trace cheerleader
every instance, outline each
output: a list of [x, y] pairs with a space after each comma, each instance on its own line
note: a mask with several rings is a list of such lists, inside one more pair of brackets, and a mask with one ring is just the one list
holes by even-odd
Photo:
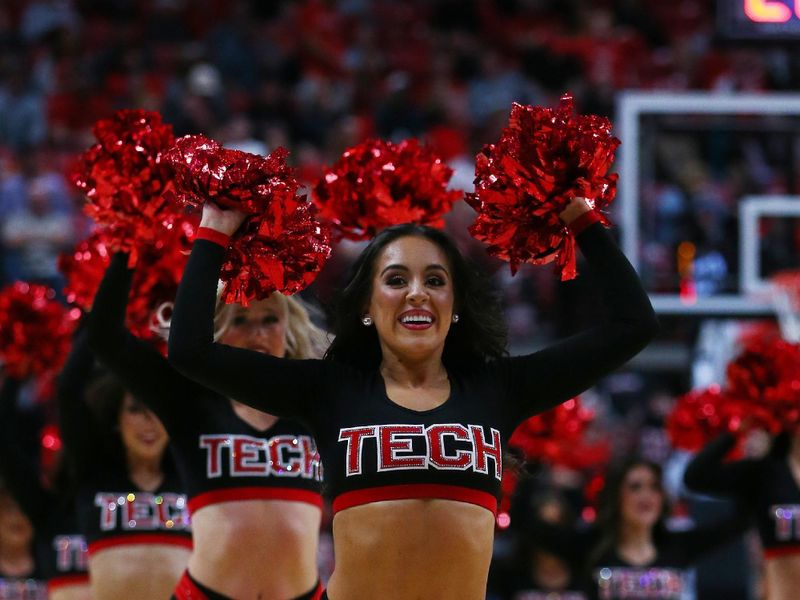
[[[511, 568], [499, 578], [504, 600], [587, 600], [581, 576], [583, 549], [572, 543], [572, 534], [576, 520], [564, 497], [553, 491], [535, 493], [523, 507], [529, 515], [521, 515], [522, 526], [516, 536], [515, 551]], [[540, 535], [538, 523], [545, 523], [557, 531], [557, 535]]]
[[477, 276], [445, 233], [416, 224], [391, 227], [378, 234], [360, 256], [336, 310], [335, 338], [324, 360], [289, 361], [213, 342], [213, 317], [217, 279], [229, 237], [241, 223], [245, 215], [205, 204], [200, 230], [181, 283], [174, 310], [169, 344], [170, 358], [178, 369], [203, 385], [264, 411], [308, 422], [318, 444], [326, 472], [326, 487], [333, 498], [333, 531], [336, 565], [326, 594], [334, 600], [410, 598], [477, 600], [485, 597], [502, 469], [502, 445], [520, 421], [577, 395], [639, 351], [655, 333], [658, 322], [633, 270], [584, 200], [575, 200], [561, 216], [574, 232], [599, 281], [613, 315], [609, 321], [532, 355], [506, 359], [502, 312], [483, 279]]
[[118, 600], [122, 591], [126, 600], [152, 600], [156, 598], [168, 598], [186, 567], [191, 550], [191, 535], [186, 497], [171, 461], [165, 454], [168, 438], [163, 426], [154, 414], [114, 378], [107, 374], [91, 378], [93, 359], [84, 330], [76, 336], [70, 356], [59, 380], [58, 392], [59, 414], [65, 456], [75, 482], [79, 525], [87, 542], [92, 600]]
[[0, 485], [0, 600], [47, 600], [47, 587], [41, 563], [35, 559], [33, 552], [34, 534], [32, 525], [19, 505], [5, 488]]
[[[223, 396], [180, 375], [155, 349], [125, 329], [125, 314], [133, 271], [127, 268], [127, 255], [119, 253], [113, 259], [94, 300], [89, 322], [90, 343], [98, 358], [161, 419], [170, 436], [171, 448], [188, 493], [188, 507], [191, 511], [194, 546], [187, 569], [174, 593], [178, 600], [259, 598], [281, 600], [318, 598], [321, 592], [316, 563], [322, 504], [320, 493], [321, 469], [315, 443], [306, 429], [297, 423], [268, 414], [239, 403], [236, 395]], [[269, 298], [246, 307], [219, 303], [214, 320], [214, 337], [222, 343], [271, 356], [301, 359], [315, 356], [323, 334], [310, 321], [307, 311], [298, 301], [276, 293]]]
[[685, 483], [691, 490], [709, 494], [730, 495], [747, 506], [749, 512], [755, 519], [762, 544], [765, 561], [765, 584], [769, 600], [787, 600], [796, 598], [800, 585], [800, 431], [792, 435], [786, 432], [776, 438], [769, 453], [763, 458], [724, 462], [725, 457], [734, 447], [736, 440], [732, 434], [723, 434], [711, 442], [695, 456], [685, 472]]
[[[4, 381], [0, 396], [0, 472], [10, 497], [4, 503], [18, 506], [33, 526], [34, 538], [34, 556], [37, 568], [46, 580], [50, 600], [90, 600], [89, 583], [86, 565], [87, 559], [85, 539], [78, 531], [73, 495], [63, 463], [57, 465], [51, 487], [43, 485], [38, 463], [23, 449], [25, 444], [20, 435], [20, 425], [16, 406], [22, 382], [10, 377]], [[0, 547], [3, 547], [2, 536], [0, 532]], [[35, 594], [23, 598], [38, 598]], [[17, 523], [22, 523], [18, 514]]]
[[662, 471], [657, 464], [636, 458], [631, 458], [609, 470], [601, 496], [596, 528], [590, 532], [588, 541], [578, 542], [578, 547], [589, 547], [590, 598], [604, 600], [643, 600], [647, 599], [680, 600], [693, 592], [689, 572], [693, 564], [703, 555], [732, 541], [746, 529], [747, 521], [739, 513], [719, 523], [683, 531], [671, 531], [666, 528], [668, 506], [662, 484]]

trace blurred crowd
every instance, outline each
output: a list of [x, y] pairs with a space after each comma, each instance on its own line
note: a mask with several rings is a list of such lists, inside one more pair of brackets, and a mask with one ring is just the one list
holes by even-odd
[[[88, 234], [88, 223], [81, 213], [82, 200], [63, 175], [75, 155], [93, 143], [91, 125], [120, 108], [159, 110], [178, 135], [203, 133], [231, 147], [262, 154], [284, 145], [303, 180], [309, 184], [348, 147], [372, 135], [397, 140], [411, 136], [424, 139], [454, 168], [453, 188], [471, 189], [475, 152], [498, 136], [512, 102], [554, 105], [565, 90], [574, 94], [578, 111], [613, 116], [615, 93], [624, 89], [744, 91], [787, 90], [800, 86], [800, 56], [784, 48], [767, 50], [723, 44], [715, 38], [712, 0], [208, 0], [6, 0], [0, 4], [0, 282], [25, 279], [61, 287], [56, 258]], [[782, 147], [763, 137], [739, 137], [735, 153], [722, 156], [716, 168], [708, 159], [713, 143], [700, 136], [666, 135], [655, 151], [656, 163], [644, 195], [646, 221], [657, 244], [643, 249], [654, 273], [647, 284], [670, 291], [678, 286], [665, 266], [666, 280], [659, 279], [659, 264], [670, 263], [681, 240], [690, 239], [714, 290], [727, 290], [736, 267], [730, 234], [735, 223], [732, 204], [747, 191], [797, 192], [786, 173], [765, 168]], [[580, 280], [561, 287], [549, 268], [525, 268], [515, 277], [489, 259], [465, 231], [471, 217], [465, 205], [451, 215], [449, 229], [472, 256], [494, 271], [505, 300], [513, 351], [529, 350], [594, 320], [595, 303]], [[673, 453], [662, 424], [676, 394], [688, 388], [688, 373], [662, 379], [645, 394], [647, 380], [635, 372], [612, 376], [587, 402], [598, 411], [598, 427], [610, 433], [615, 454], [637, 451], [665, 467], [665, 486], [672, 498], [681, 500], [680, 469], [686, 458]], [[584, 477], [574, 473], [540, 470], [531, 475], [529, 486], [566, 489], [572, 503], [549, 497], [536, 499], [537, 511], [557, 505], [555, 520], [574, 514], [591, 519], [583, 510]], [[325, 298], [355, 248], [344, 242], [310, 294]], [[498, 536], [498, 556], [512, 561], [514, 537]], [[677, 517], [687, 518], [690, 506], [680, 501]]]
[[[259, 153], [286, 145], [304, 180], [311, 181], [347, 147], [369, 136], [425, 138], [454, 168], [453, 188], [470, 189], [474, 155], [482, 145], [494, 139], [505, 122], [511, 102], [553, 105], [564, 90], [575, 95], [579, 111], [613, 116], [615, 92], [623, 89], [749, 91], [792, 88], [800, 79], [799, 59], [786, 49], [769, 51], [719, 44], [714, 37], [713, 1], [590, 0], [309, 0], [260, 2], [252, 0], [114, 0], [102, 3], [77, 0], [8, 0], [0, 5], [0, 219], [2, 223], [3, 279], [58, 280], [53, 258], [86, 232], [76, 207], [81, 201], [62, 176], [72, 157], [92, 143], [91, 124], [121, 108], [138, 107], [160, 111], [178, 134], [204, 133], [229, 145]], [[686, 167], [650, 194], [666, 214], [668, 238], [671, 219], [691, 213], [696, 203], [715, 209], [715, 185], [726, 173], [698, 174], [697, 161], [683, 151]], [[659, 159], [669, 165], [678, 149], [664, 142]], [[535, 317], [514, 306], [521, 329]], [[548, 294], [531, 299], [547, 313]], [[464, 217], [454, 229], [461, 236]], [[691, 199], [703, 187], [702, 200]]]

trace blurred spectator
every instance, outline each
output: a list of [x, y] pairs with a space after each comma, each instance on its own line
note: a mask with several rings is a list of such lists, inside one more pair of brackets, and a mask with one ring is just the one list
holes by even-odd
[[46, 596], [46, 583], [39, 579], [40, 575], [33, 554], [33, 528], [29, 520], [5, 488], [0, 484], [0, 590], [4, 596], [11, 598], [24, 598], [34, 600], [44, 600]]
[[40, 177], [31, 181], [28, 188], [28, 201], [26, 205], [10, 214], [2, 228], [2, 242], [9, 251], [5, 265], [7, 278], [11, 280], [21, 279], [49, 285], [58, 290], [62, 288], [60, 275], [57, 268], [58, 254], [69, 248], [74, 241], [71, 219], [66, 215], [55, 210], [52, 199], [54, 192], [52, 185], [48, 179]]
[[6, 145], [17, 151], [27, 151], [43, 143], [46, 139], [47, 129], [45, 105], [45, 98], [42, 92], [34, 88], [28, 73], [22, 64], [12, 66], [4, 75], [0, 85], [0, 144]]
[[29, 42], [38, 41], [58, 30], [77, 30], [79, 23], [79, 17], [71, 0], [36, 0], [29, 2], [22, 15], [20, 26], [20, 31], [24, 39]]

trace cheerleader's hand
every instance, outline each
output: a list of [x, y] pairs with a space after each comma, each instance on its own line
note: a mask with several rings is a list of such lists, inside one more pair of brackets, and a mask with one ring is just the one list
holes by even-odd
[[567, 225], [568, 225], [583, 214], [592, 210], [586, 199], [581, 197], [574, 197], [563, 211], [559, 214], [559, 218]]
[[244, 212], [233, 209], [222, 209], [212, 202], [206, 201], [203, 206], [200, 227], [204, 227], [212, 229], [231, 237], [239, 228], [247, 216]]

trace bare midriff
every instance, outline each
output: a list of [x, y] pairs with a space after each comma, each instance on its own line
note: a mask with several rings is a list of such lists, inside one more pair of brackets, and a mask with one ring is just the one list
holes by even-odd
[[91, 591], [89, 583], [86, 583], [66, 585], [50, 591], [48, 596], [50, 600], [92, 600]]
[[331, 600], [398, 600], [412, 598], [416, 600], [484, 600], [494, 534], [494, 515], [486, 508], [458, 501], [434, 499], [410, 499], [377, 502], [349, 508], [337, 513], [332, 524], [336, 561], [335, 570], [328, 585], [328, 594]]
[[118, 600], [124, 596], [125, 600], [152, 600], [156, 598], [169, 598], [187, 565], [191, 551], [187, 548], [165, 544], [134, 544], [105, 548], [93, 554], [89, 560], [89, 566], [92, 600]]
[[194, 550], [189, 562], [189, 572], [198, 582], [219, 593], [235, 598], [290, 598], [302, 595], [313, 588], [318, 578], [316, 559], [321, 516], [321, 509], [309, 503], [280, 500], [246, 500], [219, 503], [205, 506], [192, 515]]
[[800, 552], [783, 556], [773, 557], [765, 560], [765, 581], [768, 600], [797, 600], [800, 587]]

